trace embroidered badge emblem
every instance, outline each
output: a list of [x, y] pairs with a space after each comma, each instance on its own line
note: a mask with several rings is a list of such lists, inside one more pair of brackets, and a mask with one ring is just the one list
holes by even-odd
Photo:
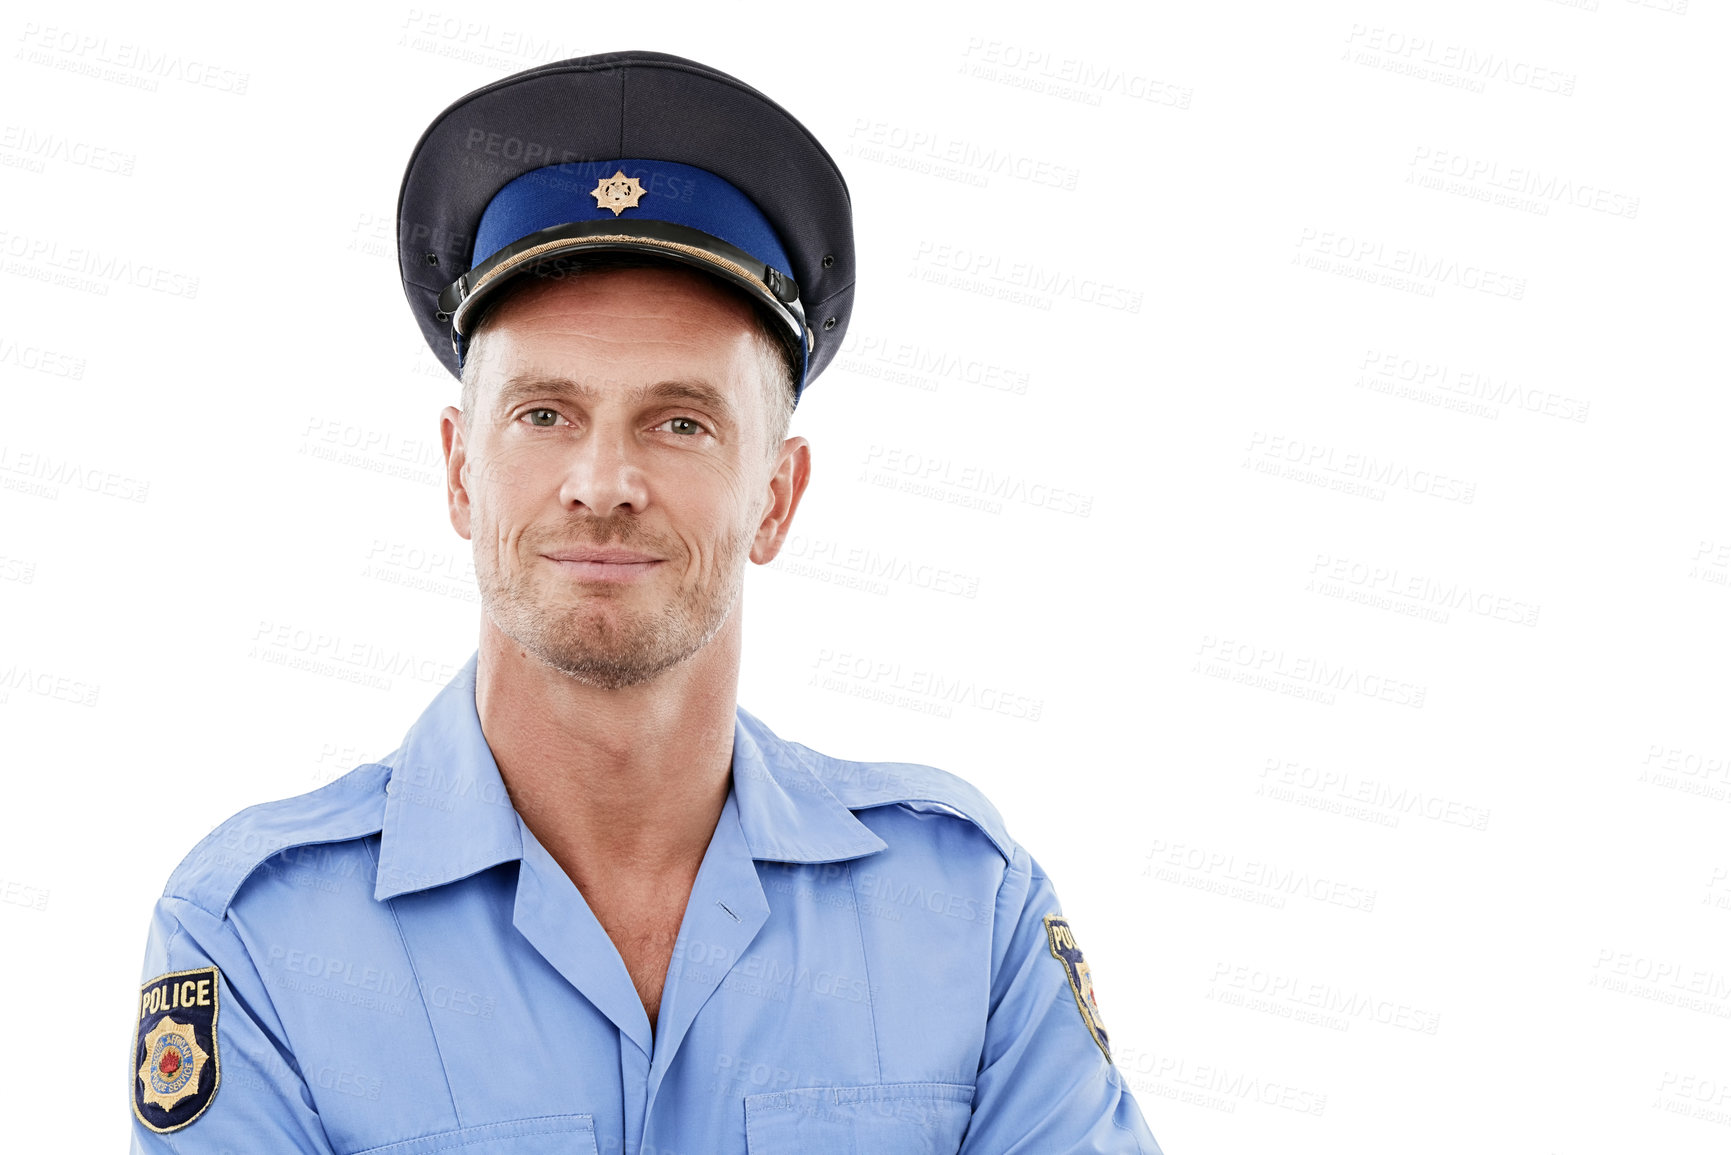
[[1108, 1037], [1095, 998], [1090, 972], [1066, 919], [1049, 915], [1044, 918], [1052, 956], [1064, 967], [1071, 989], [1085, 1025], [1109, 1063], [1111, 1059]]
[[138, 1028], [133, 1057], [133, 1108], [138, 1119], [152, 1130], [163, 1134], [181, 1129], [199, 1117], [214, 1098], [220, 1079], [216, 1030], [220, 977], [217, 967], [209, 967], [161, 975], [141, 987]]
[[602, 178], [591, 194], [595, 199], [599, 208], [610, 209], [617, 218], [625, 209], [639, 207], [639, 200], [647, 192], [635, 177], [626, 177], [621, 168], [612, 177]]

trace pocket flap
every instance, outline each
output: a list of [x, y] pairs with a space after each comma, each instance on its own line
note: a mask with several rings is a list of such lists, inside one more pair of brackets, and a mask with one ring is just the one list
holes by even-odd
[[521, 1155], [598, 1155], [592, 1114], [575, 1114], [537, 1117], [462, 1128], [366, 1149], [354, 1155]]
[[748, 1149], [752, 1155], [784, 1155], [820, 1151], [831, 1155], [955, 1155], [970, 1118], [973, 1086], [942, 1083], [907, 1083], [862, 1086], [802, 1088], [746, 1096], [745, 1103]]

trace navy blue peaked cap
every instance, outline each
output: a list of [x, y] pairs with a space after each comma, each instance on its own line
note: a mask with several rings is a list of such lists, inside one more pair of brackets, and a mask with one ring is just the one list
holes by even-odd
[[397, 208], [400, 272], [409, 304], [429, 346], [453, 375], [459, 375], [464, 341], [486, 302], [517, 275], [598, 252], [630, 252], [701, 269], [752, 299], [784, 341], [801, 392], [832, 359], [846, 332], [853, 297], [855, 262], [849, 192], [838, 168], [815, 138], [779, 105], [733, 77], [697, 62], [666, 54], [638, 51], [575, 58], [526, 70], [472, 92], [443, 112], [424, 133], [408, 163]]

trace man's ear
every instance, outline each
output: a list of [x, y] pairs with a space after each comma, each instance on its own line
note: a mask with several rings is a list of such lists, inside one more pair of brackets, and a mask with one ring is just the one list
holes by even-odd
[[811, 456], [808, 441], [802, 437], [792, 437], [784, 441], [768, 481], [767, 507], [757, 529], [749, 557], [755, 564], [768, 564], [778, 555], [789, 532], [794, 515], [809, 481]]
[[469, 496], [467, 492], [467, 460], [463, 412], [454, 406], [447, 406], [441, 413], [440, 432], [445, 461], [445, 474], [449, 514], [454, 529], [465, 540], [471, 539]]

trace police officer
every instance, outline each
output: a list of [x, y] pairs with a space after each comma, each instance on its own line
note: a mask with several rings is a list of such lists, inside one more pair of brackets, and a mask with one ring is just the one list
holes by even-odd
[[833, 356], [847, 327], [855, 269], [848, 190], [828, 153], [782, 108], [730, 76], [686, 59], [640, 51], [570, 60], [526, 71], [469, 94], [435, 119], [410, 158], [398, 209], [402, 282], [422, 332], [463, 388], [441, 419], [451, 524], [472, 543], [484, 610], [478, 650], [389, 755], [309, 794], [244, 810], [198, 844], [172, 876], [154, 913], [129, 1067], [136, 1151], [437, 1155], [861, 1152], [1158, 1152], [1112, 1060], [1083, 957], [1047, 878], [976, 789], [928, 766], [843, 762], [779, 737], [736, 704], [744, 562], [769, 563], [783, 544], [809, 478], [809, 445], [785, 433], [793, 404]]

